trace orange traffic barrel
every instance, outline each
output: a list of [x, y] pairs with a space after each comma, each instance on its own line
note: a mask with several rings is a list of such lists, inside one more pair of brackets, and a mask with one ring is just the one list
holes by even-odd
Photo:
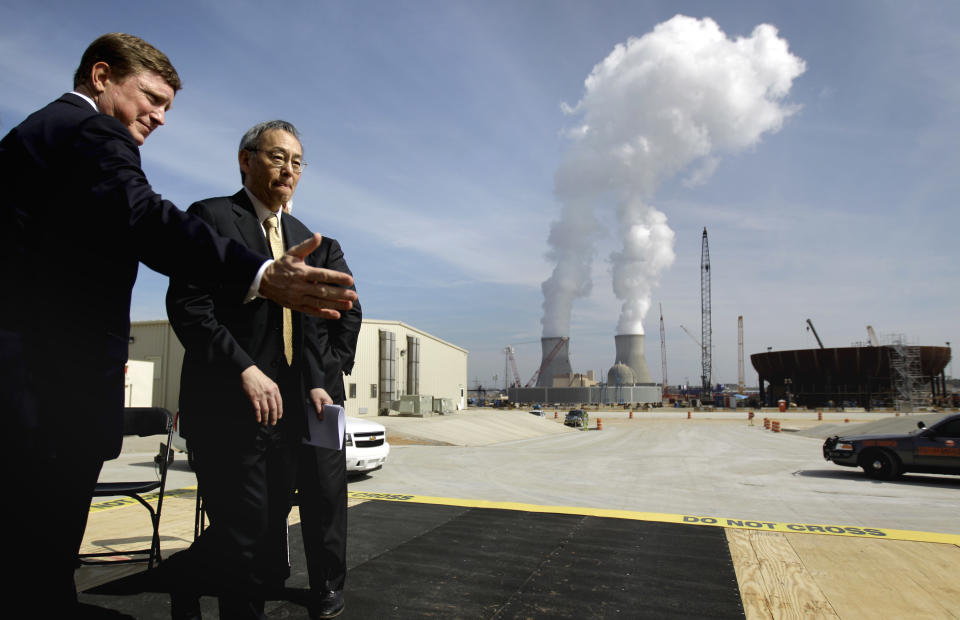
[[597, 430], [602, 430], [602, 418], [597, 417]]
[[764, 429], [769, 429], [770, 427], [770, 419], [768, 418], [764, 418]]
[[629, 413], [629, 419], [633, 419], [633, 413], [635, 413], [631, 410]]
[[781, 432], [780, 422], [775, 420], [773, 421], [772, 422], [772, 431], [777, 433]]
[[818, 411], [818, 420], [822, 421], [823, 417], [822, 416], [822, 412], [820, 411]]

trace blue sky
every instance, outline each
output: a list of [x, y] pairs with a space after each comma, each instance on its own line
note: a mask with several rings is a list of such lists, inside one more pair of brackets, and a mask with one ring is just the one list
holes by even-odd
[[[911, 343], [933, 345], [960, 340], [955, 316], [960, 294], [957, 283], [960, 110], [960, 4], [953, 2], [631, 2], [602, 1], [408, 2], [217, 2], [119, 3], [0, 3], [0, 132], [68, 89], [85, 45], [103, 32], [124, 31], [143, 37], [167, 53], [185, 81], [164, 126], [142, 148], [145, 170], [155, 189], [180, 206], [239, 189], [235, 148], [243, 131], [260, 120], [283, 117], [303, 132], [307, 168], [295, 195], [295, 212], [309, 227], [340, 240], [356, 277], [365, 317], [403, 321], [470, 350], [469, 382], [503, 383], [505, 345], [513, 344], [524, 383], [540, 363], [542, 285], [554, 267], [546, 257], [548, 229], [561, 210], [552, 186], [576, 121], [561, 109], [582, 99], [586, 76], [620, 44], [679, 14], [714, 20], [729, 38], [746, 37], [761, 23], [773, 24], [805, 67], [783, 102], [799, 107], [777, 132], [765, 133], [754, 147], [721, 157], [712, 177], [692, 188], [679, 176], [664, 180], [649, 199], [674, 230], [676, 261], [661, 274], [645, 324], [650, 372], [660, 377], [658, 303], [663, 305], [670, 383], [698, 382], [699, 350], [679, 326], [700, 332], [700, 243], [704, 226], [711, 237], [714, 380], [734, 383], [737, 378], [737, 316], [743, 314], [747, 383], [756, 383], [749, 353], [817, 346], [804, 321], [811, 317], [826, 347], [866, 340], [868, 323], [880, 334], [903, 334]], [[614, 360], [613, 338], [621, 305], [612, 292], [609, 256], [620, 244], [613, 231], [597, 243], [591, 295], [575, 301], [570, 326], [573, 369], [605, 373]], [[162, 318], [166, 279], [143, 268], [133, 298], [133, 320]]]

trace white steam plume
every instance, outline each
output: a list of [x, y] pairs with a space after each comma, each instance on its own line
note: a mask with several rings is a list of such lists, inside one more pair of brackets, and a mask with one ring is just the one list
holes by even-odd
[[552, 223], [548, 240], [549, 248], [547, 258], [556, 263], [553, 273], [541, 286], [544, 296], [543, 337], [559, 337], [568, 335], [573, 298], [588, 296], [592, 285], [590, 276], [595, 240], [599, 226], [594, 218], [592, 206], [588, 204], [579, 204], [575, 201], [564, 202], [560, 219]]
[[661, 272], [674, 261], [674, 235], [664, 214], [648, 204], [660, 182], [686, 171], [688, 184], [704, 183], [717, 167], [721, 154], [736, 152], [757, 144], [764, 133], [779, 131], [785, 119], [799, 108], [782, 103], [796, 77], [804, 72], [806, 63], [789, 52], [788, 45], [773, 25], [759, 24], [749, 37], [729, 39], [712, 19], [696, 19], [679, 15], [656, 26], [652, 32], [619, 45], [587, 76], [583, 98], [573, 107], [565, 106], [565, 112], [578, 117], [578, 124], [566, 132], [573, 142], [555, 177], [555, 193], [564, 206], [560, 218], [551, 228], [549, 257], [558, 263], [551, 277], [543, 283], [544, 301], [543, 336], [567, 336], [573, 299], [590, 293], [589, 273], [597, 231], [593, 210], [611, 202], [615, 204], [623, 250], [611, 254], [614, 293], [623, 303], [617, 334], [639, 334]]

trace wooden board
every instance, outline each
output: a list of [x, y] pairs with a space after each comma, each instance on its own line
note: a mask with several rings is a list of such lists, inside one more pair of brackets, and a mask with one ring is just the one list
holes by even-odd
[[812, 575], [839, 616], [844, 619], [960, 618], [960, 547], [955, 545], [897, 540], [870, 540], [859, 538], [788, 534], [787, 538], [808, 571]]
[[960, 581], [956, 578], [960, 567], [960, 547], [948, 544], [825, 536], [744, 530], [727, 530], [727, 536], [739, 584], [747, 620], [791, 618], [840, 618], [844, 620], [922, 618], [960, 618]]
[[839, 617], [784, 535], [784, 533], [730, 529], [726, 531], [747, 620], [804, 618], [835, 619]]

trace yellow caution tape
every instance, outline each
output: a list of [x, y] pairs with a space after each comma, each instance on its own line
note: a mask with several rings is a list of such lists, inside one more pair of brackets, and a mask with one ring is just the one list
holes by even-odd
[[351, 491], [347, 493], [351, 499], [393, 501], [478, 508], [486, 508], [543, 513], [566, 514], [705, 526], [739, 529], [854, 537], [871, 539], [900, 540], [942, 543], [960, 545], [960, 535], [954, 534], [816, 523], [786, 522], [695, 515], [643, 512], [583, 507], [553, 506], [456, 498], [448, 498], [389, 493]]

